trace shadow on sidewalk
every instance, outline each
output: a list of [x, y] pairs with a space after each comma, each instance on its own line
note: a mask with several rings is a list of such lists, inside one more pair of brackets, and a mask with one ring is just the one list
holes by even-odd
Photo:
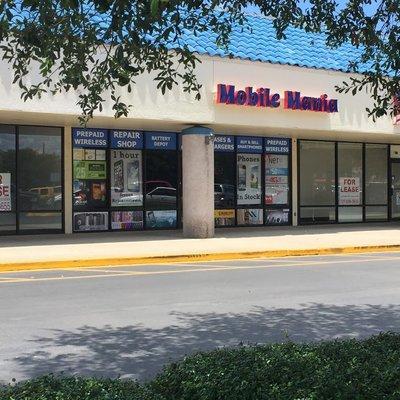
[[17, 358], [18, 368], [24, 376], [30, 377], [51, 372], [62, 372], [77, 374], [115, 377], [120, 376], [137, 378], [143, 380], [149, 379], [162, 369], [164, 364], [201, 350], [206, 350], [224, 346], [235, 346], [241, 342], [252, 343], [280, 342], [289, 339], [297, 342], [322, 340], [334, 338], [364, 337], [384, 331], [400, 331], [400, 305], [380, 306], [376, 305], [354, 306], [334, 306], [314, 304], [300, 309], [284, 308], [276, 309], [254, 308], [252, 312], [241, 314], [230, 313], [226, 314], [211, 313], [207, 314], [173, 313], [172, 315], [176, 320], [174, 324], [158, 329], [153, 329], [140, 325], [117, 327], [106, 325], [101, 327], [83, 326], [74, 331], [55, 330], [49, 332], [48, 337], [39, 337], [31, 341], [32, 351]]

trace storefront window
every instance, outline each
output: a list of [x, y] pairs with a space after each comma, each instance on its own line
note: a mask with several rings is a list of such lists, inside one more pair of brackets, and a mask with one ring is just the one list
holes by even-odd
[[118, 130], [112, 130], [110, 133], [110, 162], [111, 186], [110, 190], [111, 194], [111, 230], [140, 230], [144, 228], [143, 215], [143, 158], [142, 154], [143, 144], [143, 132]]
[[338, 143], [338, 204], [341, 206], [349, 206], [347, 207], [339, 207], [338, 214], [338, 222], [359, 222], [363, 220], [363, 211], [362, 207], [354, 207], [362, 205], [363, 201], [362, 196], [363, 181], [362, 183], [363, 175], [362, 167], [363, 161], [363, 145], [359, 143]]
[[387, 191], [387, 146], [378, 144], [366, 144], [365, 155], [365, 166], [366, 170], [365, 177], [366, 181], [365, 190], [365, 197], [366, 205], [386, 205], [388, 200]]
[[[301, 141], [299, 146], [300, 166], [300, 221], [304, 223], [323, 222], [337, 222], [341, 223], [350, 222], [375, 221], [387, 219], [388, 209], [387, 205], [388, 199], [387, 165], [388, 161], [387, 155], [388, 145], [338, 142], [335, 150], [335, 143], [331, 142]], [[323, 207], [329, 202], [330, 207]], [[337, 191], [334, 190], [337, 184]]]
[[178, 175], [178, 156], [176, 151], [177, 139], [175, 133], [155, 132], [146, 132], [146, 148], [145, 175], [146, 179], [144, 184], [145, 196], [146, 224], [146, 228], [150, 229], [171, 228], [176, 228], [177, 224]]
[[16, 151], [15, 128], [12, 126], [0, 126], [0, 233], [12, 233], [16, 231], [16, 215], [15, 211], [16, 185]]
[[108, 194], [107, 181], [108, 177], [107, 166], [107, 155], [106, 151], [108, 144], [108, 131], [103, 129], [73, 128], [73, 205], [74, 209], [73, 222], [73, 228], [75, 232], [88, 231], [102, 231], [108, 229]]
[[[35, 127], [24, 126], [19, 128], [18, 168], [19, 168], [18, 183], [18, 197], [19, 209], [26, 212], [20, 214], [20, 223], [19, 230], [25, 230], [62, 229], [62, 210], [63, 206], [62, 183], [62, 138], [61, 129], [57, 128]], [[52, 213], [48, 211], [61, 211], [58, 213]]]
[[265, 154], [265, 205], [285, 205], [289, 204], [289, 155], [269, 154]]
[[232, 226], [236, 224], [240, 226], [257, 225], [286, 225], [290, 223], [291, 216], [290, 207], [290, 165], [291, 161], [290, 154], [291, 140], [286, 138], [238, 136], [238, 137], [231, 136], [217, 135], [214, 143], [215, 177], [214, 182], [215, 226]]
[[235, 197], [236, 193], [235, 178], [236, 159], [235, 150], [235, 143], [234, 136], [229, 136], [217, 135], [214, 142], [214, 202], [215, 210], [214, 214], [215, 220], [215, 226], [219, 227], [224, 226], [234, 226], [236, 221], [235, 206]]
[[301, 206], [316, 206], [335, 205], [335, 144], [332, 142], [300, 141], [300, 202]]

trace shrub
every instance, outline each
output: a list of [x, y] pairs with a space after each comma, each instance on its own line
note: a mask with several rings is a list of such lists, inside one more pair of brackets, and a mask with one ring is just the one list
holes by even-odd
[[147, 389], [141, 386], [136, 382], [129, 380], [73, 377], [68, 377], [49, 375], [7, 386], [0, 386], [0, 399], [3, 400], [159, 400], [159, 397], [153, 394]]
[[258, 346], [246, 346], [236, 349], [222, 349], [187, 357], [180, 362], [169, 365], [151, 384], [152, 389], [163, 395], [166, 400], [259, 400], [267, 399], [300, 400], [349, 399], [353, 400], [382, 399], [400, 399], [400, 335], [387, 333], [379, 335], [363, 341], [353, 340], [340, 340], [310, 344], [299, 344], [289, 343]]
[[309, 344], [288, 343], [221, 349], [206, 353], [199, 353], [167, 366], [154, 380], [146, 385], [142, 385], [130, 380], [119, 380], [57, 376], [49, 375], [12, 385], [0, 387], [0, 400], [7, 400], [259, 400], [364, 400], [375, 399], [396, 400], [400, 399], [400, 335], [386, 333], [364, 340], [340, 340]]

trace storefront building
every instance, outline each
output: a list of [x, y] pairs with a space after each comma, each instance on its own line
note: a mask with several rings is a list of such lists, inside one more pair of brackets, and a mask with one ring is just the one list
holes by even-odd
[[184, 236], [211, 237], [215, 228], [250, 226], [265, 229], [282, 225], [319, 224], [342, 224], [372, 222], [391, 222], [400, 219], [400, 129], [389, 117], [373, 122], [365, 110], [371, 103], [368, 93], [338, 94], [334, 88], [350, 76], [346, 71], [350, 57], [357, 57], [357, 50], [346, 47], [333, 50], [325, 47], [321, 36], [308, 34], [296, 29], [289, 29], [288, 39], [282, 43], [274, 39], [270, 20], [252, 16], [253, 32], [235, 33], [232, 38], [233, 58], [225, 57], [222, 51], [209, 44], [207, 36], [191, 37], [191, 45], [203, 62], [197, 66], [197, 78], [203, 85], [199, 102], [178, 87], [163, 96], [150, 77], [142, 76], [131, 94], [121, 88], [121, 97], [133, 106], [128, 118], [114, 119], [111, 104], [106, 104], [103, 111], [94, 117], [88, 127], [80, 127], [77, 121], [79, 112], [74, 94], [51, 96], [25, 103], [10, 82], [10, 72], [3, 63], [0, 72], [0, 235], [36, 233], [78, 233], [98, 231], [134, 231], [160, 229], [183, 229]]

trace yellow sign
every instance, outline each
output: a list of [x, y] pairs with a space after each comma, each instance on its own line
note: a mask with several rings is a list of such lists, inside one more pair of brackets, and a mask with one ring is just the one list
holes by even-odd
[[217, 218], [235, 218], [235, 210], [215, 210], [214, 213], [214, 217]]

